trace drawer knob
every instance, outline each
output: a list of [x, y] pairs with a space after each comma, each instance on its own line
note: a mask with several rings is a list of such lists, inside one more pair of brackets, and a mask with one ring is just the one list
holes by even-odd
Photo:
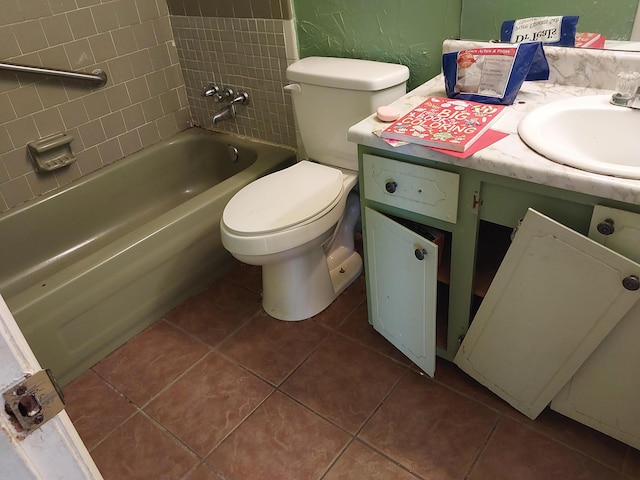
[[424, 260], [425, 257], [427, 253], [426, 249], [422, 248], [422, 249], [417, 248], [414, 253], [415, 253], [416, 258], [421, 261]]
[[385, 188], [388, 193], [395, 193], [396, 190], [398, 185], [397, 184], [395, 181], [390, 181], [385, 184]]
[[610, 235], [614, 233], [615, 229], [613, 220], [609, 218], [608, 218], [597, 224], [597, 228], [598, 232], [604, 235]]
[[622, 280], [622, 284], [624, 288], [631, 291], [635, 291], [640, 289], [640, 279], [639, 277], [634, 275], [631, 275], [626, 277]]

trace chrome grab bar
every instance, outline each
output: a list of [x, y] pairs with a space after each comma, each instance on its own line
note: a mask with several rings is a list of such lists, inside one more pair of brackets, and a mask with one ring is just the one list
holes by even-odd
[[42, 67], [30, 66], [5, 62], [0, 62], [0, 70], [7, 70], [24, 73], [40, 74], [87, 81], [98, 86], [104, 86], [107, 82], [107, 75], [102, 69], [95, 69], [90, 74], [72, 71], [57, 69], [53, 69]]

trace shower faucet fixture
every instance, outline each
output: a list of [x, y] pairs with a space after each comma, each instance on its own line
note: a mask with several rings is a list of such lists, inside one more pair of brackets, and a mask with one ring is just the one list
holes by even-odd
[[201, 97], [212, 97], [215, 103], [223, 103], [224, 101], [232, 99], [235, 93], [233, 89], [229, 88], [222, 88], [212, 83], [202, 89]]
[[[239, 91], [233, 98], [229, 100], [229, 104], [224, 107], [218, 111], [213, 115], [212, 121], [214, 125], [215, 125], [226, 119], [232, 119], [236, 117], [236, 105], [244, 105], [248, 104], [249, 100], [249, 94], [245, 91]], [[226, 90], [232, 93], [230, 97], [233, 96], [233, 92], [230, 88]]]

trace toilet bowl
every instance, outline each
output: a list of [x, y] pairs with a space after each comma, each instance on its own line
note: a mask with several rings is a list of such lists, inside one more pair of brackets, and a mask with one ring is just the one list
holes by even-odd
[[237, 259], [248, 264], [262, 266], [263, 288], [263, 307], [265, 312], [277, 319], [293, 321], [309, 318], [324, 310], [362, 272], [362, 259], [354, 249], [354, 229], [359, 217], [359, 202], [357, 194], [350, 192], [357, 182], [357, 172], [348, 172], [307, 161], [302, 161], [284, 170], [268, 175], [244, 188], [229, 201], [221, 220], [222, 245]]
[[354, 249], [354, 233], [360, 214], [359, 198], [354, 189], [358, 181], [358, 159], [356, 146], [347, 141], [347, 128], [405, 94], [409, 70], [406, 66], [364, 60], [320, 57], [308, 57], [291, 64], [287, 69], [287, 78], [293, 82], [284, 89], [291, 93], [294, 115], [300, 132], [301, 148], [312, 161], [305, 158], [288, 168], [259, 179], [240, 190], [225, 207], [221, 221], [222, 245], [235, 257], [244, 263], [262, 266], [263, 292], [262, 304], [265, 312], [277, 319], [295, 321], [312, 317], [326, 308], [362, 272], [362, 258]]

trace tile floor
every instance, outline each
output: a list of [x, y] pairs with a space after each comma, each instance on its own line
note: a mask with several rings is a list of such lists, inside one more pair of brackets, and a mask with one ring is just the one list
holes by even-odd
[[238, 265], [230, 273], [171, 312], [65, 387], [67, 410], [105, 479], [270, 480], [302, 479], [395, 480], [617, 480], [640, 479], [640, 452], [548, 410], [536, 421], [529, 421], [447, 362], [439, 360], [435, 380], [419, 374], [410, 363], [368, 325], [363, 277], [354, 283], [330, 308], [308, 321], [290, 323], [273, 320], [260, 311], [260, 268]]

